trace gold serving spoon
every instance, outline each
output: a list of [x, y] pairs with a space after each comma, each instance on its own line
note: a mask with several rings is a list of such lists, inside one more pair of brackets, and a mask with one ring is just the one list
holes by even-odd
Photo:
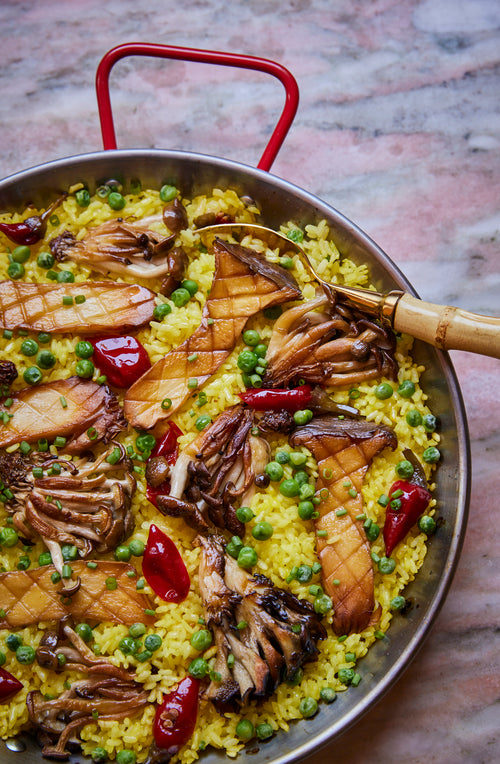
[[221, 223], [198, 229], [201, 240], [207, 245], [217, 236], [221, 237], [228, 234], [238, 238], [248, 234], [263, 241], [272, 249], [278, 248], [281, 254], [292, 251], [299, 255], [306, 268], [327, 293], [338, 294], [353, 307], [375, 316], [398, 332], [409, 334], [442, 350], [459, 350], [472, 352], [500, 359], [500, 318], [479, 315], [455, 307], [443, 306], [423, 301], [401, 290], [392, 290], [386, 294], [361, 288], [332, 284], [321, 278], [315, 271], [302, 247], [284, 235], [264, 226], [245, 223]]

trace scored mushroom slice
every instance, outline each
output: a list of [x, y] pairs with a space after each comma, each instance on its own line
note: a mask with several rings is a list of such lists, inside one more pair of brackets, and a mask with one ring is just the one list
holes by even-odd
[[67, 624], [63, 624], [59, 634], [55, 632], [46, 632], [36, 652], [38, 663], [45, 668], [71, 670], [88, 675], [83, 678], [72, 681], [71, 686], [56, 698], [49, 699], [39, 690], [29, 692], [26, 701], [30, 722], [34, 725], [38, 737], [43, 746], [42, 755], [48, 759], [69, 760], [72, 747], [81, 744], [79, 733], [87, 724], [95, 724], [96, 713], [101, 722], [121, 721], [126, 718], [132, 718], [142, 712], [148, 704], [148, 692], [136, 681], [134, 673], [113, 664], [102, 656], [95, 656], [75, 631]]
[[93, 561], [90, 568], [84, 560], [71, 561], [72, 575], [81, 582], [78, 590], [70, 597], [61, 597], [60, 584], [52, 582], [52, 577], [56, 570], [53, 564], [26, 570], [13, 570], [0, 574], [0, 600], [2, 607], [0, 618], [0, 628], [18, 629], [44, 621], [59, 621], [70, 615], [77, 622], [83, 620], [108, 621], [114, 623], [129, 625], [139, 621], [151, 626], [155, 620], [151, 613], [153, 605], [149, 597], [136, 589], [137, 575], [133, 565], [116, 561], [105, 560]]
[[392, 330], [384, 328], [364, 314], [353, 310], [326, 294], [288, 309], [275, 321], [266, 356], [268, 363], [263, 380], [264, 387], [285, 387], [300, 380], [324, 386], [334, 386], [354, 384], [384, 375], [394, 379], [397, 373], [397, 365], [394, 358], [395, 340]]
[[[213, 669], [215, 677], [207, 688], [205, 695], [221, 713], [253, 699], [262, 699], [272, 694], [281, 682], [291, 678], [303, 664], [316, 659], [318, 651], [317, 642], [326, 637], [326, 632], [311, 604], [277, 587], [265, 576], [244, 571], [224, 550], [225, 540], [219, 535], [199, 536], [194, 542], [201, 547], [199, 580], [207, 627], [212, 630], [217, 651]], [[234, 661], [228, 662], [229, 655], [234, 656]]]
[[80, 282], [56, 284], [50, 283], [35, 283], [9, 280], [0, 282], [0, 328], [11, 330], [21, 329], [53, 333], [75, 333], [81, 336], [91, 336], [106, 333], [131, 331], [139, 328], [152, 320], [155, 306], [155, 293], [140, 285], [108, 281], [98, 282]]
[[126, 394], [124, 408], [127, 419], [135, 427], [149, 429], [172, 415], [192, 393], [194, 384], [198, 390], [219, 368], [233, 350], [248, 319], [262, 309], [300, 298], [301, 294], [293, 277], [282, 267], [267, 262], [264, 256], [253, 250], [216, 239], [214, 244], [215, 268], [210, 294], [203, 309], [201, 324], [189, 338], [178, 347], [172, 350], [133, 384]]
[[240, 403], [227, 409], [219, 415], [213, 424], [197, 436], [179, 455], [174, 466], [170, 470], [170, 494], [156, 496], [158, 508], [166, 514], [182, 517], [201, 532], [206, 530], [205, 514], [215, 526], [226, 529], [233, 535], [244, 536], [245, 526], [236, 516], [236, 502], [243, 504], [250, 501], [254, 488], [254, 479], [257, 473], [261, 472], [268, 460], [269, 452], [268, 444], [262, 439], [252, 435], [253, 412]]
[[334, 631], [340, 635], [362, 631], [369, 623], [374, 610], [374, 590], [373, 565], [370, 553], [370, 546], [365, 533], [362, 520], [358, 519], [364, 509], [361, 491], [365, 475], [374, 457], [387, 447], [395, 450], [398, 438], [390, 428], [363, 420], [338, 419], [332, 416], [322, 416], [313, 419], [310, 423], [295, 430], [290, 439], [292, 446], [305, 446], [312, 452], [318, 463], [319, 476], [316, 485], [317, 491], [324, 494], [317, 508], [320, 516], [315, 522], [318, 555], [322, 566], [322, 583], [327, 594], [332, 598], [334, 610], [333, 623]]
[[[17, 530], [30, 541], [36, 541], [40, 535], [52, 556], [52, 560], [60, 575], [63, 567], [62, 545], [76, 546], [80, 557], [86, 558], [93, 551], [103, 554], [112, 551], [133, 532], [134, 522], [131, 506], [132, 497], [136, 487], [136, 481], [131, 473], [132, 464], [121, 444], [112, 444], [96, 458], [91, 452], [78, 459], [67, 461], [46, 453], [32, 452], [25, 456], [17, 452], [10, 454], [0, 452], [0, 477], [5, 485], [9, 487], [13, 497], [5, 505]], [[42, 477], [35, 477], [33, 468], [40, 468], [43, 472]], [[58, 471], [54, 475], [55, 464]]]
[[106, 385], [99, 385], [91, 380], [84, 380], [75, 376], [62, 380], [58, 380], [26, 388], [11, 394], [12, 404], [9, 409], [10, 418], [9, 425], [0, 429], [0, 449], [24, 441], [32, 443], [44, 438], [51, 440], [58, 436], [66, 437], [65, 453], [79, 453], [101, 441], [107, 442], [126, 428], [126, 423], [117, 398]]
[[162, 277], [169, 273], [170, 268], [168, 255], [175, 241], [175, 234], [166, 236], [150, 229], [144, 221], [127, 221], [121, 218], [117, 218], [105, 222], [89, 230], [82, 239], [78, 239], [68, 230], [50, 241], [50, 249], [56, 260], [62, 262], [69, 259], [103, 274], [111, 273], [145, 279]]

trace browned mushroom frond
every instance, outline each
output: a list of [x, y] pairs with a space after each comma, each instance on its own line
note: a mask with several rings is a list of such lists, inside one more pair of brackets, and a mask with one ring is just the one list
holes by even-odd
[[[300, 292], [294, 279], [284, 268], [266, 261], [265, 257], [256, 251], [215, 239], [214, 246], [215, 270], [210, 293], [203, 309], [201, 324], [188, 339], [156, 363], [128, 390], [124, 403], [125, 414], [129, 422], [137, 428], [150, 429], [173, 414], [193, 391], [189, 380], [196, 380], [198, 390], [217, 371], [233, 350], [248, 319], [262, 309], [299, 298]], [[167, 399], [171, 402], [167, 408], [161, 404]]]
[[318, 463], [319, 476], [316, 485], [317, 491], [324, 491], [326, 496], [318, 506], [319, 518], [315, 521], [316, 531], [322, 532], [317, 537], [318, 554], [322, 567], [322, 582], [325, 590], [332, 599], [334, 608], [333, 627], [337, 634], [344, 634], [361, 631], [369, 624], [374, 610], [373, 567], [368, 540], [360, 517], [363, 511], [362, 486], [367, 470], [375, 456], [387, 447], [394, 449], [398, 442], [393, 431], [386, 426], [361, 420], [338, 419], [327, 415], [314, 418], [308, 425], [297, 428], [289, 440], [293, 446], [305, 446], [312, 452]]
[[142, 285], [107, 281], [100, 282], [48, 283], [35, 283], [9, 280], [0, 282], [0, 328], [11, 330], [21, 329], [45, 332], [75, 333], [81, 336], [94, 336], [102, 333], [125, 332], [137, 329], [152, 320], [155, 306], [155, 293]]
[[[273, 693], [280, 682], [292, 677], [304, 663], [315, 659], [318, 651], [317, 642], [327, 635], [310, 603], [300, 600], [290, 593], [278, 588], [264, 576], [251, 574], [240, 568], [234, 560], [224, 552], [224, 539], [218, 536], [199, 536], [196, 541], [202, 548], [199, 577], [207, 627], [212, 630], [217, 651], [213, 670], [218, 679], [212, 680], [205, 694], [221, 712], [238, 706], [250, 699], [262, 699]], [[230, 655], [234, 656], [234, 660], [228, 661]]]
[[24, 441], [32, 443], [44, 438], [51, 440], [58, 436], [66, 437], [65, 453], [80, 453], [102, 440], [106, 443], [126, 427], [123, 411], [116, 397], [107, 386], [97, 384], [91, 380], [83, 380], [76, 376], [26, 388], [11, 396], [13, 401], [9, 411], [11, 417], [9, 425], [0, 429], [0, 449]]
[[266, 357], [268, 364], [263, 384], [268, 387], [282, 387], [302, 379], [313, 384], [336, 386], [354, 384], [366, 379], [372, 379], [383, 375], [394, 378], [397, 373], [397, 365], [394, 359], [395, 339], [391, 331], [380, 326], [363, 314], [354, 311], [324, 295], [291, 308], [283, 313], [275, 322]]
[[58, 261], [69, 259], [82, 264], [100, 273], [113, 273], [147, 279], [160, 277], [169, 272], [168, 253], [175, 241], [175, 235], [165, 236], [149, 229], [143, 222], [127, 222], [118, 217], [89, 230], [84, 239], [78, 239], [68, 230], [50, 241], [51, 252]]
[[[54, 566], [62, 574], [63, 561], [61, 546], [67, 544], [76, 546], [80, 557], [85, 558], [93, 551], [105, 553], [113, 550], [133, 532], [134, 523], [131, 508], [131, 500], [137, 483], [131, 473], [132, 466], [123, 446], [112, 442], [107, 449], [96, 458], [91, 453], [85, 457], [68, 462], [46, 453], [32, 452], [26, 456], [4, 453], [0, 454], [0, 476], [4, 484], [9, 487], [13, 497], [6, 505], [15, 526], [27, 539], [35, 540], [40, 535], [51, 553]], [[43, 469], [43, 477], [33, 477], [34, 466]], [[69, 595], [70, 591], [67, 585], [63, 594]]]
[[233, 535], [244, 536], [245, 527], [236, 516], [235, 502], [245, 503], [250, 500], [255, 476], [267, 464], [268, 450], [267, 443], [251, 434], [253, 415], [251, 410], [240, 404], [229, 408], [220, 415], [210, 427], [205, 430], [181, 452], [170, 473], [171, 488], [169, 496], [158, 495], [157, 500], [158, 506], [166, 515], [181, 516], [200, 531], [206, 530], [205, 514], [215, 526], [229, 530]]
[[143, 710], [148, 702], [148, 694], [135, 679], [135, 675], [125, 669], [115, 666], [102, 656], [96, 657], [70, 626], [65, 624], [60, 635], [55, 632], [46, 632], [37, 651], [37, 659], [41, 666], [57, 670], [61, 667], [88, 674], [87, 678], [77, 680], [57, 698], [49, 700], [39, 691], [30, 691], [26, 700], [29, 717], [43, 746], [42, 755], [48, 759], [68, 760], [72, 752], [67, 748], [80, 744], [79, 732], [85, 725], [95, 723], [96, 718], [105, 722], [121, 720], [135, 716]]

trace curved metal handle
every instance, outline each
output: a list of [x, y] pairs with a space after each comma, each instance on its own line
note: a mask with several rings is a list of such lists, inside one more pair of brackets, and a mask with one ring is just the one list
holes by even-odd
[[109, 90], [109, 77], [111, 69], [118, 60], [128, 56], [147, 56], [223, 65], [259, 71], [269, 74], [279, 79], [285, 88], [286, 94], [285, 104], [280, 118], [257, 166], [260, 169], [269, 170], [286, 136], [296, 114], [299, 98], [298, 86], [294, 77], [284, 66], [270, 60], [245, 55], [147, 43], [126, 43], [111, 49], [102, 59], [96, 72], [96, 90], [104, 149], [113, 150], [117, 148]]

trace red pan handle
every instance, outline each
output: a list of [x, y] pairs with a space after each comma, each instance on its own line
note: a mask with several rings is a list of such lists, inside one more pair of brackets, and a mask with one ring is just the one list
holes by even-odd
[[290, 71], [281, 65], [270, 60], [246, 55], [146, 43], [125, 43], [110, 50], [102, 59], [98, 67], [96, 77], [96, 90], [104, 149], [114, 151], [117, 147], [109, 89], [109, 77], [111, 69], [118, 60], [128, 56], [147, 56], [223, 65], [265, 72], [279, 79], [285, 88], [286, 94], [285, 104], [279, 120], [257, 166], [260, 169], [269, 170], [286, 136], [296, 114], [299, 98], [298, 84]]

